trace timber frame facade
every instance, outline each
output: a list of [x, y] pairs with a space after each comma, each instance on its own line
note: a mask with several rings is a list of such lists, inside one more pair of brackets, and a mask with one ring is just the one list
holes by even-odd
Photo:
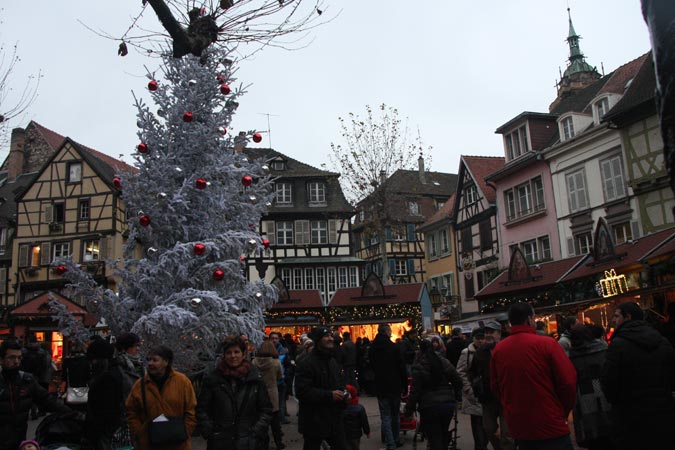
[[275, 198], [259, 226], [262, 238], [269, 241], [269, 250], [246, 259], [247, 273], [250, 280], [263, 279], [270, 284], [278, 276], [289, 290], [319, 290], [324, 307], [328, 304], [337, 289], [360, 286], [363, 261], [355, 257], [351, 240], [351, 221], [354, 211], [345, 199], [339, 184], [339, 174], [318, 169], [271, 149], [248, 148], [243, 151], [252, 159], [262, 159], [269, 167], [271, 175], [275, 178]]
[[453, 214], [455, 219], [456, 259], [462, 315], [478, 312], [478, 306], [474, 296], [481, 289], [489, 283], [498, 273], [499, 247], [499, 239], [496, 198], [494, 186], [488, 185], [485, 181], [486, 176], [503, 168], [505, 159], [502, 157], [461, 156], [458, 174], [459, 178]]

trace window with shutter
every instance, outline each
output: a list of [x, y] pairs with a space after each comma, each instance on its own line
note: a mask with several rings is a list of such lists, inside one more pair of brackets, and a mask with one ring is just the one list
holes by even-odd
[[5, 268], [0, 268], [0, 296], [4, 297], [5, 295], [6, 285], [7, 269]]
[[29, 253], [30, 246], [28, 245], [20, 245], [19, 248], [19, 267], [26, 267], [30, 266], [30, 262]]
[[50, 250], [51, 250], [49, 242], [45, 242], [40, 245], [40, 265], [48, 265], [51, 263], [51, 259]]
[[310, 243], [310, 222], [307, 220], [296, 220], [295, 223], [295, 235], [296, 245], [306, 245]]
[[416, 224], [406, 224], [407, 235], [407, 239], [409, 242], [413, 242], [417, 240], [416, 238], [415, 225]]
[[53, 220], [53, 209], [52, 205], [46, 205], [44, 209], [42, 221], [42, 223], [50, 224]]
[[265, 224], [266, 234], [265, 238], [269, 241], [270, 245], [275, 245], [276, 241], [276, 237], [275, 222], [273, 221], [266, 221]]
[[333, 219], [329, 219], [331, 220], [328, 220], [328, 230], [329, 244], [337, 244], [338, 242], [338, 235], [337, 231], [338, 225], [338, 220]]
[[110, 247], [112, 242], [112, 238], [101, 238], [99, 241], [99, 256], [102, 261], [105, 261], [108, 256], [109, 254], [110, 256]]

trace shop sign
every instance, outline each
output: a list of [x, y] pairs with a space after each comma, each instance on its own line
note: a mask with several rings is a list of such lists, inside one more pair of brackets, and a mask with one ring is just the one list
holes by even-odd
[[601, 293], [604, 299], [605, 298], [628, 292], [628, 287], [625, 274], [617, 275], [614, 269], [605, 272], [605, 277], [599, 281]]

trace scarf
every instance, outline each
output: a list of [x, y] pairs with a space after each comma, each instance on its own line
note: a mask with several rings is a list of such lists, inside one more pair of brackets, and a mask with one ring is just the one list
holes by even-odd
[[223, 376], [237, 379], [241, 379], [247, 376], [251, 368], [251, 363], [247, 360], [243, 360], [242, 364], [237, 367], [230, 367], [226, 365], [224, 358], [222, 358], [219, 364], [218, 369]]
[[132, 371], [137, 371], [141, 370], [142, 374], [143, 365], [141, 359], [139, 355], [134, 356], [129, 354], [125, 352], [120, 352], [118, 360], [121, 365], [128, 369]]

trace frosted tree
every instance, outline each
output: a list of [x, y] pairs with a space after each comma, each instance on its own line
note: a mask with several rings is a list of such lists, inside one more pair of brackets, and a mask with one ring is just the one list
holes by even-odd
[[272, 184], [263, 161], [249, 161], [241, 151], [249, 139], [259, 142], [261, 136], [253, 131], [232, 135], [230, 124], [244, 88], [236, 83], [234, 66], [227, 51], [216, 46], [205, 49], [200, 58], [190, 55], [174, 59], [168, 50], [160, 73], [150, 73], [147, 88], [155, 106], [151, 107], [137, 96], [139, 137], [134, 172], [120, 174], [113, 181], [121, 191], [128, 217], [129, 234], [122, 261], [110, 261], [120, 279], [118, 294], [97, 285], [88, 274], [69, 261], [54, 262], [55, 270], [69, 280], [70, 295], [82, 299], [88, 309], [104, 320], [114, 334], [129, 330], [140, 335], [145, 347], [160, 344], [170, 345], [175, 350], [177, 367], [188, 372], [198, 371], [208, 361], [212, 361], [218, 344], [226, 334], [245, 333], [257, 344], [262, 340], [264, 324], [263, 312], [276, 301], [276, 291], [272, 286], [246, 280], [241, 258], [266, 251], [267, 242], [262, 240], [256, 228], [272, 197]]

